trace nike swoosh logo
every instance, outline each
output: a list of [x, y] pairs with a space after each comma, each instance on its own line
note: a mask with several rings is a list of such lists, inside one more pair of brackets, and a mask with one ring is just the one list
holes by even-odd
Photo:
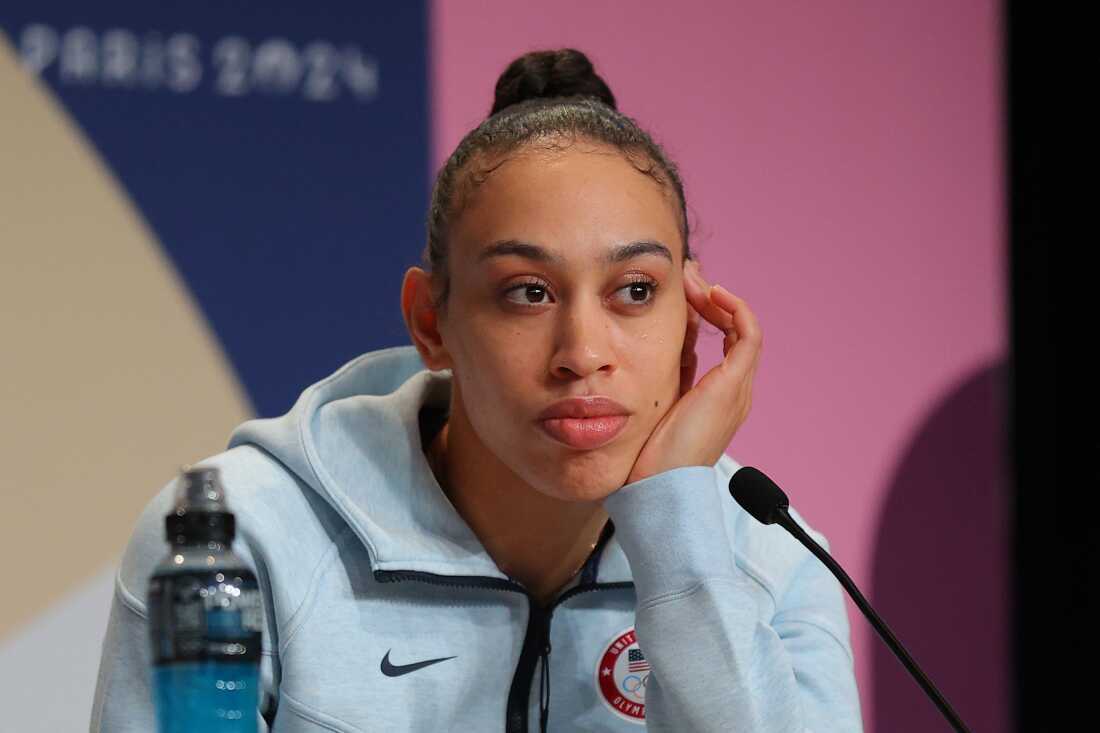
[[392, 665], [389, 660], [390, 651], [388, 651], [381, 662], [381, 672], [388, 677], [398, 677], [441, 662], [456, 658], [454, 656], [432, 659], [404, 665]]

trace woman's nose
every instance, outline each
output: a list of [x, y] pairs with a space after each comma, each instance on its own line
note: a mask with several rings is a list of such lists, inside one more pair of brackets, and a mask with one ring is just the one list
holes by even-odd
[[557, 341], [551, 368], [552, 373], [560, 379], [585, 378], [600, 371], [613, 371], [614, 366], [609, 334], [609, 325], [598, 312], [596, 308], [578, 305], [571, 308], [563, 308], [560, 324], [557, 329]]

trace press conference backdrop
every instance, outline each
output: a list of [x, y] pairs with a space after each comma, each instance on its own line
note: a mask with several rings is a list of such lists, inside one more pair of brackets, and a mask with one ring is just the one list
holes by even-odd
[[[930, 670], [976, 729], [1006, 729], [1008, 680], [1005, 500], [999, 457], [1001, 364], [1005, 353], [1000, 192], [997, 4], [989, 2], [848, 3], [827, 8], [795, 3], [619, 3], [564, 0], [549, 11], [507, 2], [264, 4], [75, 3], [9, 0], [0, 9], [0, 397], [3, 407], [0, 539], [7, 591], [0, 612], [0, 708], [11, 731], [75, 730], [86, 726], [115, 563], [142, 504], [183, 464], [221, 450], [233, 425], [250, 416], [283, 413], [302, 388], [362, 351], [407, 342], [398, 309], [400, 274], [419, 257], [431, 171], [487, 111], [496, 74], [520, 51], [577, 45], [593, 57], [627, 111], [653, 130], [683, 167], [704, 271], [750, 301], [768, 333], [752, 416], [728, 452], [775, 475]], [[872, 729], [927, 730], [935, 715], [851, 615], [865, 720]], [[704, 368], [718, 360], [721, 339], [704, 337]]]

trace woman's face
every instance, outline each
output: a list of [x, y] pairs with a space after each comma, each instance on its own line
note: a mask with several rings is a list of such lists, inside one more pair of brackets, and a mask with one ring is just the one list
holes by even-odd
[[[458, 401], [483, 446], [537, 491], [565, 500], [598, 501], [623, 485], [647, 438], [678, 396], [681, 352], [687, 319], [682, 266], [683, 246], [673, 194], [639, 171], [618, 150], [581, 141], [554, 152], [528, 148], [510, 156], [475, 189], [451, 227], [449, 269], [452, 284], [446, 312], [440, 314], [439, 331], [452, 362]], [[558, 400], [583, 396], [605, 396], [625, 407], [628, 418], [607, 420], [602, 427], [625, 423], [612, 440], [596, 447], [576, 447], [550, 433], [539, 415]], [[555, 423], [567, 433], [578, 424]]]

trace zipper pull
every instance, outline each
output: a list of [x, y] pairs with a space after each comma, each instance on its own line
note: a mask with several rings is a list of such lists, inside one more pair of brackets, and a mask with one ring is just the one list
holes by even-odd
[[540, 729], [541, 733], [546, 733], [548, 723], [550, 694], [550, 687], [549, 656], [552, 650], [550, 641], [549, 624], [547, 623], [544, 633], [542, 649], [540, 653]]

